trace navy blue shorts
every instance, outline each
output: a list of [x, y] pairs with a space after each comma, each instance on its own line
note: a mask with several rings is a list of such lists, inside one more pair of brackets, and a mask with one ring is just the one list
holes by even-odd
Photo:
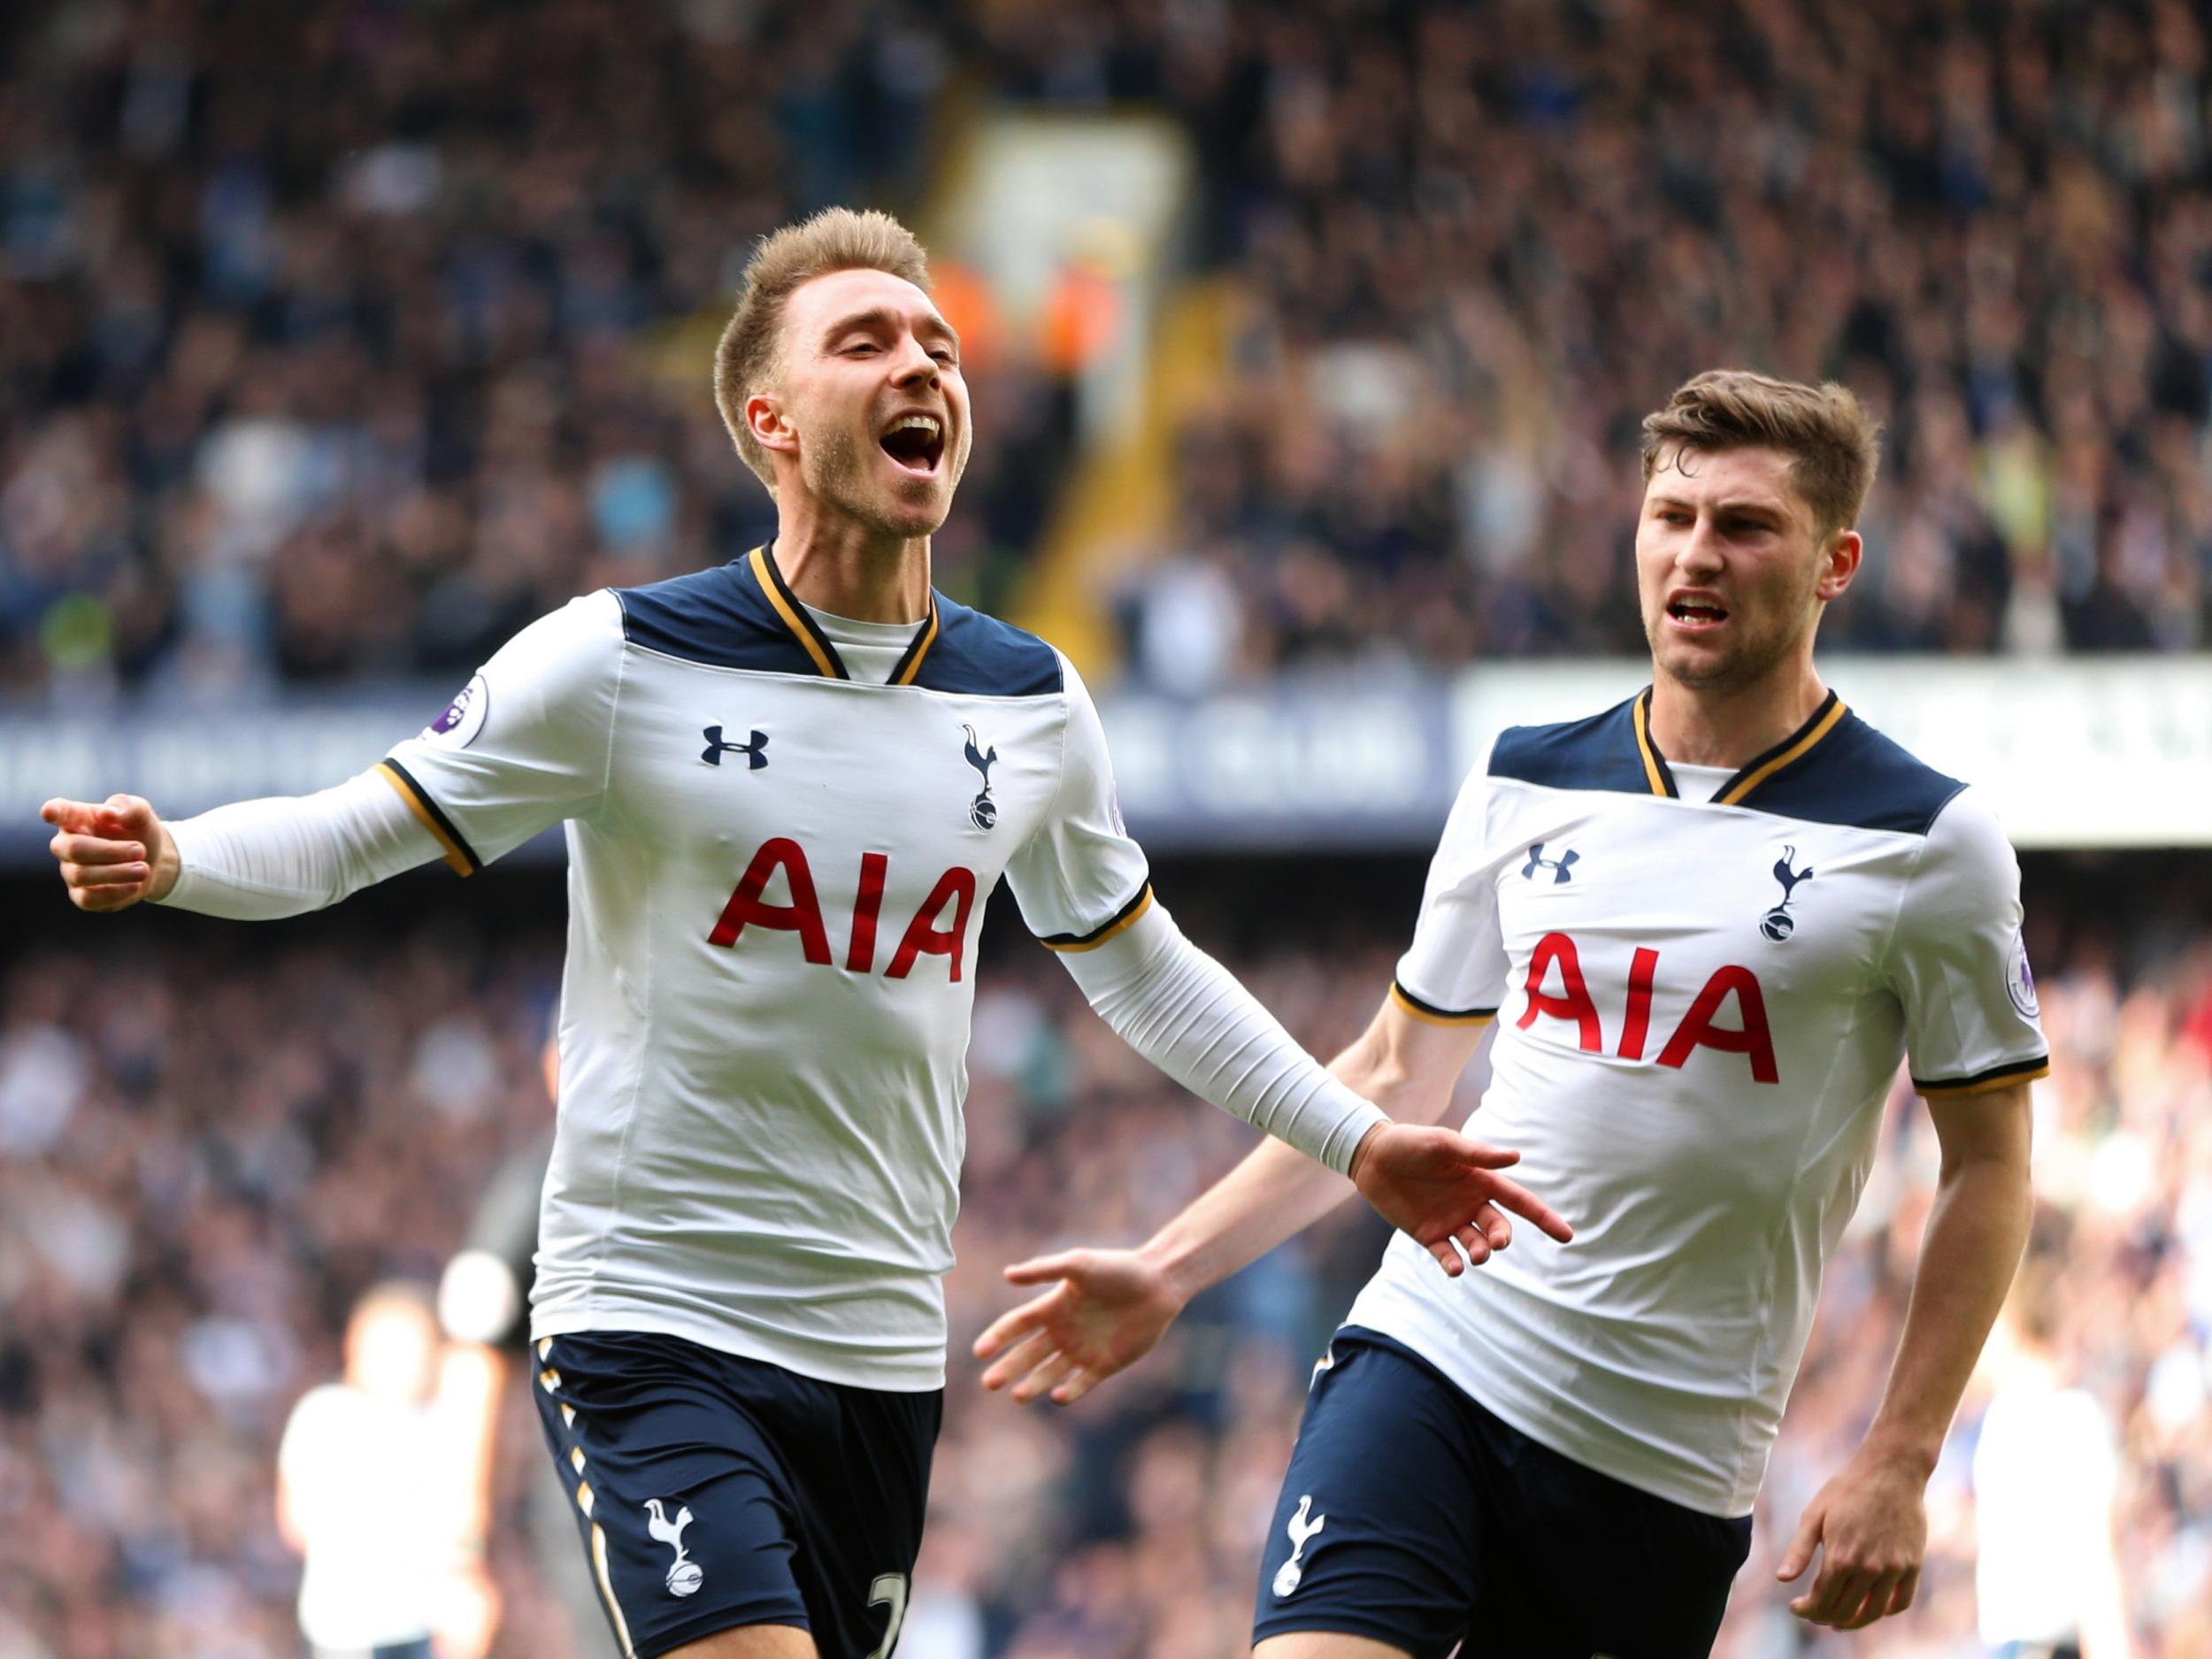
[[942, 1413], [942, 1392], [882, 1393], [826, 1382], [670, 1337], [647, 1333], [599, 1333], [554, 1337], [535, 1345], [534, 1397], [559, 1473], [574, 1498], [585, 1548], [621, 1652], [649, 1659], [726, 1629], [772, 1623], [809, 1628], [823, 1659], [881, 1659], [896, 1640], [924, 1523], [928, 1470]]
[[1702, 1659], [1710, 1652], [1734, 1575], [1749, 1552], [1751, 1520], [1709, 1517], [1643, 1492], [1557, 1454], [1510, 1427], [1401, 1343], [1349, 1325], [1332, 1341], [1333, 1362], [1317, 1372], [1263, 1555], [1253, 1640], [1299, 1631], [1339, 1631], [1388, 1644], [1421, 1659], [1445, 1659], [1464, 1639], [1468, 1652], [1535, 1659]]

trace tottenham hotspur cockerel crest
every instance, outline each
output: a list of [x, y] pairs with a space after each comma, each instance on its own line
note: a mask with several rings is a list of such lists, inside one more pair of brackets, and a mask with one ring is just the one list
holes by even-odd
[[989, 772], [998, 758], [995, 744], [985, 750], [973, 726], [964, 724], [963, 729], [965, 738], [964, 754], [967, 761], [980, 775], [982, 787], [969, 806], [971, 822], [979, 830], [989, 831], [996, 824], [997, 808], [992, 797]]

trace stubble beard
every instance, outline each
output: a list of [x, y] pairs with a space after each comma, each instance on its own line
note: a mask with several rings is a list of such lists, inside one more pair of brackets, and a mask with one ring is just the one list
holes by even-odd
[[868, 475], [871, 458], [847, 432], [830, 432], [803, 449], [803, 480], [810, 494], [870, 529], [888, 537], [912, 539], [933, 534], [949, 515], [951, 490], [947, 488], [929, 508], [918, 511], [903, 509]]
[[1665, 618], [1663, 611], [1646, 621], [1646, 631], [1656, 668], [1686, 689], [1701, 692], [1741, 690], [1762, 683], [1794, 654], [1811, 623], [1809, 619], [1803, 630], [1777, 629], [1766, 634], [1747, 639], [1738, 648], [1718, 657], [1693, 657], [1691, 666], [1671, 662], [1663, 649], [1660, 634]]

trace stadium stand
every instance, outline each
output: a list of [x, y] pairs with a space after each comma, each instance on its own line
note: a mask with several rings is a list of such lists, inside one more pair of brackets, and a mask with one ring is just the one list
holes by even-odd
[[[392, 905], [426, 918], [388, 938], [374, 918], [342, 910], [266, 936], [168, 915], [95, 939], [55, 901], [0, 991], [0, 1653], [38, 1659], [270, 1659], [290, 1653], [296, 1571], [275, 1535], [271, 1493], [276, 1443], [291, 1401], [338, 1366], [336, 1345], [354, 1295], [393, 1272], [434, 1279], [502, 1153], [541, 1134], [546, 1109], [534, 1059], [558, 963], [555, 878], [524, 873], [434, 918], [436, 871], [405, 879]], [[1230, 1659], [1243, 1653], [1258, 1547], [1297, 1421], [1306, 1370], [1374, 1259], [1379, 1235], [1351, 1208], [1197, 1304], [1160, 1353], [1073, 1410], [1018, 1409], [978, 1387], [964, 1344], [1011, 1300], [998, 1265], [1057, 1243], [1139, 1238], [1240, 1153], [1251, 1132], [1175, 1093], [1101, 1025], [1002, 918], [979, 986], [960, 1266], [949, 1284], [956, 1359], [906, 1659]], [[2205, 1651], [2212, 1262], [2212, 895], [2182, 884], [2151, 905], [2071, 860], [2036, 859], [2027, 871], [2055, 1077], [2039, 1093], [2041, 1239], [2066, 1254], [2053, 1324], [2063, 1372], [2101, 1402], [2125, 1452], [2115, 1522], [2131, 1606], [2155, 1659]], [[1722, 1659], [1793, 1653], [1778, 1599], [1756, 1594], [1803, 1501], [1855, 1440], [1888, 1353], [1863, 1333], [1894, 1329], [1933, 1170], [1924, 1115], [1900, 1092], [1876, 1186], [1838, 1263], [1777, 1457]], [[1418, 866], [1394, 860], [1338, 876], [1344, 899], [1289, 933], [1267, 895], [1305, 889], [1314, 873], [1295, 864], [1246, 866], [1240, 890], [1197, 868], [1163, 872], [1163, 887], [1304, 1041], [1327, 1051], [1365, 1023], [1413, 900]], [[1955, 1654], [1974, 1627], [1971, 1443], [1986, 1393], [1976, 1390], [1931, 1494], [1935, 1540], [1920, 1605], [1859, 1652]], [[557, 1659], [565, 1643], [534, 1585], [523, 1484], [545, 1478], [534, 1424], [513, 1398], [491, 1555], [509, 1611], [499, 1654]]]
[[[927, 202], [947, 111], [993, 100], [1054, 111], [1166, 109], [1201, 161], [1186, 273], [1211, 295], [1221, 375], [1174, 419], [1172, 529], [1118, 589], [1128, 683], [1184, 695], [1321, 664], [1457, 665], [1634, 649], [1624, 576], [1635, 420], [1692, 367], [1722, 360], [1849, 380], [1891, 423], [1863, 581], [1826, 625], [1828, 647], [2029, 658], [2212, 645], [2212, 40], [2189, 0], [1740, 0], [1740, 4], [1104, 0], [929, 9], [867, 0], [349, 4], [319, 0], [27, 0], [0, 15], [0, 702], [27, 711], [294, 697], [396, 677], [456, 680], [519, 623], [596, 584], [634, 584], [738, 554], [773, 522], [713, 418], [703, 363], [749, 239], [829, 201]], [[273, 1659], [296, 1654], [297, 1571], [272, 1513], [277, 1440], [294, 1399], [335, 1370], [346, 1309], [373, 1281], [437, 1276], [491, 1170], [544, 1127], [534, 1055], [557, 978], [557, 879], [505, 869], [452, 897], [426, 872], [380, 904], [258, 933], [163, 915], [100, 928], [70, 914], [45, 869], [0, 886], [0, 1659]], [[1071, 1411], [1018, 1410], [977, 1388], [964, 1344], [1010, 1301], [998, 1264], [1059, 1243], [1137, 1239], [1241, 1151], [1248, 1132], [1175, 1094], [1087, 1015], [1071, 985], [998, 938], [979, 994], [949, 1410], [903, 1659], [1230, 1659], [1245, 1652], [1256, 1563], [1311, 1361], [1380, 1243], [1349, 1211], [1209, 1295], [1147, 1364]], [[2038, 1250], [2063, 1262], [2048, 1317], [2061, 1374], [2094, 1397], [2120, 1450], [2114, 1519], [2127, 1607], [2148, 1659], [2212, 1651], [2212, 895], [2168, 853], [2029, 858], [2027, 899], [2055, 1074], [2039, 1088]], [[1863, 1426], [1929, 1195], [1931, 1138], [1901, 1092], [1874, 1190], [1833, 1269], [1719, 1659], [1824, 1656], [1763, 1590], [1798, 1509]], [[1417, 863], [1163, 864], [1162, 892], [1304, 1041], [1325, 1052], [1365, 1023], [1413, 910]], [[1049, 367], [1007, 340], [970, 357], [981, 424], [964, 499], [933, 550], [941, 587], [1006, 604], [1049, 519], [1068, 422]], [[1875, 1659], [1978, 1655], [1972, 1452], [1990, 1391], [1978, 1384], [1931, 1494], [1935, 1534], [1920, 1606], [1848, 1650]], [[497, 1655], [560, 1659], [572, 1648], [535, 1576], [522, 1494], [544, 1461], [520, 1400], [510, 1402], [491, 1561], [508, 1609]]]
[[[1186, 123], [1202, 163], [1195, 265], [1232, 280], [1234, 373], [1180, 434], [1179, 523], [1128, 607], [1140, 673], [1179, 686], [1315, 657], [1540, 655], [1633, 645], [1635, 618], [1618, 603], [1633, 421], [1694, 365], [1728, 361], [1851, 381], [1892, 423], [1867, 576], [1831, 624], [1831, 644], [1968, 652], [2185, 649], [2204, 642], [2212, 590], [2212, 199], [2206, 29], [2181, 0], [2073, 10], [1765, 1], [1736, 8], [1390, 5], [990, 7], [962, 19], [861, 5], [505, 8], [480, 1], [406, 12], [188, 3], [19, 7], [4, 28], [0, 273], [0, 687], [283, 682], [469, 667], [517, 624], [579, 589], [726, 558], [763, 533], [763, 503], [708, 413], [697, 342], [749, 239], [798, 211], [869, 191], [896, 204], [926, 189], [932, 117], [957, 89], [1069, 109], [1161, 104]], [[1018, 349], [985, 368], [971, 493], [938, 549], [949, 588], [1002, 598], [1050, 510], [1051, 376]]]

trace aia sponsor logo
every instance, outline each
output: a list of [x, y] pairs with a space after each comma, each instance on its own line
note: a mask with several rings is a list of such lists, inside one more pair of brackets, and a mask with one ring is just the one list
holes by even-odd
[[[815, 876], [804, 849], [789, 837], [773, 837], [756, 851], [707, 938], [710, 945], [736, 949], [749, 928], [796, 933], [805, 962], [820, 967], [836, 964]], [[965, 941], [977, 894], [975, 872], [956, 865], [942, 872], [906, 925], [882, 974], [887, 979], [907, 979], [923, 956], [947, 957], [951, 983], [963, 978]], [[842, 964], [849, 973], [874, 972], [879, 926], [889, 871], [889, 855], [871, 851], [861, 856]], [[779, 873], [783, 879], [789, 902], [772, 903], [764, 895]]]
[[[1609, 1050], [1607, 1024], [1584, 972], [1576, 941], [1563, 932], [1543, 935], [1532, 952], [1525, 986], [1525, 1006], [1516, 1024], [1525, 1032], [1541, 1017], [1572, 1025], [1579, 1049], [1632, 1061], [1644, 1061], [1649, 1046], [1653, 1005], [1661, 968], [1661, 952], [1646, 947], [1635, 949], [1618, 1006], [1617, 1037]], [[1656, 1055], [1657, 1064], [1679, 1070], [1700, 1047], [1747, 1057], [1754, 1081], [1778, 1084], [1778, 1070], [1762, 987], [1755, 973], [1747, 967], [1730, 964], [1713, 971]], [[1738, 1022], [1732, 1026], [1718, 1023], [1725, 1013]]]

